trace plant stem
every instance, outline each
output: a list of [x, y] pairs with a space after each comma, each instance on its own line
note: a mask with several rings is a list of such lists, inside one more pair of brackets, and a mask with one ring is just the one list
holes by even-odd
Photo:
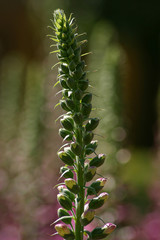
[[76, 214], [75, 231], [75, 239], [78, 240], [83, 240], [83, 227], [81, 223], [81, 216], [84, 211], [84, 194], [85, 196], [84, 191], [85, 191], [84, 188], [84, 170], [79, 158], [77, 158], [78, 165], [77, 178], [77, 182], [80, 188], [80, 190], [77, 197], [77, 203]]

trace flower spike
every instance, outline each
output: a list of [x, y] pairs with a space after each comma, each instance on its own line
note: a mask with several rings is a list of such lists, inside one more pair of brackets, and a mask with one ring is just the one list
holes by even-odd
[[[51, 28], [54, 33], [49, 36], [58, 49], [52, 52], [57, 54], [58, 61], [54, 66], [58, 66], [58, 76], [57, 81], [54, 86], [60, 83], [62, 98], [56, 106], [61, 106], [63, 113], [59, 118], [62, 127], [59, 130], [59, 134], [62, 138], [63, 142], [68, 141], [59, 150], [57, 154], [60, 159], [65, 165], [60, 168], [61, 175], [59, 179], [64, 177], [64, 183], [58, 184], [57, 187], [59, 193], [56, 198], [61, 206], [58, 210], [58, 219], [52, 224], [54, 224], [61, 220], [64, 223], [54, 225], [57, 232], [63, 239], [70, 240], [83, 240], [83, 235], [88, 234], [89, 238], [87, 239], [101, 239], [109, 235], [114, 230], [116, 226], [110, 222], [99, 228], [95, 228], [91, 233], [83, 228], [95, 219], [95, 212], [97, 208], [102, 207], [108, 198], [108, 193], [100, 193], [106, 182], [106, 179], [102, 177], [95, 180], [88, 187], [88, 182], [92, 180], [97, 172], [97, 168], [101, 166], [105, 160], [105, 154], [96, 154], [96, 151], [98, 145], [98, 141], [94, 140], [94, 134], [93, 132], [97, 127], [100, 121], [98, 117], [91, 118], [90, 114], [93, 109], [92, 104], [92, 93], [88, 92], [89, 82], [87, 76], [86, 65], [82, 57], [90, 53], [82, 53], [81, 45], [87, 41], [85, 40], [77, 40], [85, 34], [78, 34], [75, 25], [75, 20], [71, 14], [69, 18], [67, 18], [63, 10], [57, 9], [53, 15], [54, 19], [50, 21], [54, 24]], [[90, 157], [89, 154], [95, 154], [95, 156]], [[94, 195], [92, 199], [87, 198], [92, 195]], [[70, 225], [69, 228], [66, 224]]]

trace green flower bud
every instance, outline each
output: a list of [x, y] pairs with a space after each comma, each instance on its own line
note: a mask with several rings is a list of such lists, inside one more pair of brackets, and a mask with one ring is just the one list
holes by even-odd
[[65, 194], [61, 193], [57, 195], [57, 199], [58, 201], [61, 205], [61, 206], [67, 210], [71, 210], [72, 208], [72, 202], [71, 201]]
[[[74, 52], [71, 46], [70, 48], [69, 46], [69, 50], [68, 48], [67, 53], [70, 59], [74, 57]], [[70, 70], [73, 71], [74, 71], [74, 70], [76, 66], [74, 62], [75, 61], [71, 61], [69, 65]]]
[[[57, 213], [59, 218], [63, 217], [64, 216], [70, 216], [70, 215], [65, 209], [61, 208], [59, 208]], [[60, 220], [67, 224], [71, 224], [71, 219], [67, 218], [69, 219], [67, 219]]]
[[73, 174], [72, 170], [64, 166], [63, 165], [60, 169], [60, 173], [63, 174], [64, 172], [66, 173], [62, 176], [65, 178], [73, 178], [74, 174]]
[[89, 120], [85, 127], [86, 129], [86, 131], [91, 131], [95, 129], [98, 125], [99, 123], [99, 119], [97, 118], [93, 118]]
[[62, 224], [56, 224], [55, 227], [56, 230], [60, 236], [67, 240], [74, 240], [75, 238], [74, 234], [70, 228], [68, 227], [66, 226], [68, 225]]
[[106, 178], [100, 178], [98, 179], [90, 185], [90, 186], [87, 191], [87, 194], [90, 195], [94, 195], [98, 193], [104, 186], [107, 180]]
[[80, 80], [78, 83], [79, 88], [83, 91], [84, 91], [88, 88], [89, 82], [88, 80]]
[[60, 151], [59, 153], [58, 151], [58, 155], [61, 160], [66, 164], [70, 166], [73, 166], [74, 162], [74, 161], [71, 156], [64, 151]]
[[[75, 71], [76, 67], [76, 65], [74, 61], [72, 60], [69, 65], [70, 72], [71, 71]], [[72, 56], [74, 56], [73, 54]]]
[[63, 73], [64, 73], [68, 74], [69, 72], [68, 66], [64, 63], [62, 63], [60, 67]]
[[107, 201], [109, 194], [105, 192], [104, 192], [99, 195], [99, 196], [92, 199], [89, 204], [89, 208], [92, 209], [96, 209], [102, 207], [100, 206], [104, 206], [102, 205]]
[[87, 104], [91, 102], [92, 100], [92, 93], [87, 93], [82, 99], [82, 103], [86, 103]]
[[60, 100], [60, 105], [62, 109], [66, 111], [70, 111], [70, 110], [67, 105], [65, 100]]
[[109, 234], [113, 232], [116, 227], [116, 225], [111, 223], [106, 223], [108, 224], [105, 224], [102, 228], [98, 227], [94, 229], [91, 233], [91, 239], [93, 239], [93, 240], [106, 238]]
[[86, 182], [88, 182], [92, 180], [96, 173], [96, 169], [98, 168], [94, 167], [90, 167], [86, 170], [88, 171], [85, 173], [85, 178]]
[[65, 80], [60, 78], [60, 84], [62, 88], [68, 89], [68, 86]]
[[66, 82], [67, 82], [68, 87], [71, 89], [75, 89], [76, 87], [76, 83], [74, 79], [72, 78], [67, 78]]
[[72, 159], [75, 159], [75, 154], [72, 152], [70, 147], [65, 147], [64, 150], [67, 154], [71, 156]]
[[82, 68], [80, 66], [75, 68], [77, 69], [72, 73], [75, 80], [79, 80], [82, 76], [83, 72]]
[[88, 210], [85, 210], [81, 217], [81, 222], [83, 226], [85, 226], [92, 222], [92, 221], [94, 218], [95, 214], [95, 210], [91, 209], [86, 209]]
[[95, 149], [96, 149], [98, 145], [98, 141], [96, 140], [94, 141], [93, 141], [89, 144], [86, 146], [86, 152], [85, 150], [86, 155], [89, 155], [93, 153], [94, 151], [95, 153]]
[[82, 152], [82, 147], [77, 143], [73, 143], [75, 142], [71, 143], [71, 148], [72, 152], [78, 156], [80, 156]]
[[67, 51], [63, 50], [60, 50], [60, 54], [62, 58], [63, 57], [66, 58], [67, 56]]
[[78, 112], [79, 113], [75, 113], [73, 117], [74, 120], [76, 124], [81, 125], [83, 122], [83, 118], [82, 113]]
[[75, 99], [77, 100], [81, 100], [82, 96], [83, 96], [83, 92], [79, 89], [76, 90], [74, 96], [75, 94]]
[[64, 128], [70, 131], [73, 131], [74, 126], [74, 122], [72, 118], [73, 117], [68, 116], [64, 116], [63, 119], [60, 120], [61, 123]]
[[88, 103], [90, 104], [82, 104], [82, 113], [83, 115], [88, 117], [90, 115], [92, 108], [92, 104]]
[[75, 104], [73, 100], [69, 99], [67, 99], [66, 102], [68, 108], [72, 111], [75, 109]]
[[60, 128], [59, 130], [59, 134], [63, 139], [66, 138], [64, 139], [68, 141], [72, 140], [73, 136], [72, 132], [69, 131], [63, 128]]
[[71, 178], [67, 178], [69, 179], [65, 179], [65, 184], [68, 189], [72, 192], [76, 194], [79, 192], [79, 187], [75, 180]]
[[94, 136], [94, 134], [90, 131], [88, 132], [86, 132], [83, 138], [84, 144], [87, 145], [91, 142]]
[[98, 154], [98, 156], [97, 156], [91, 160], [89, 164], [90, 166], [94, 166], [98, 167], [102, 165], [104, 163], [106, 155], [104, 154]]
[[80, 60], [81, 56], [81, 48], [79, 46], [74, 52], [75, 58], [74, 56], [74, 60], [77, 64]]
[[61, 185], [57, 187], [58, 191], [61, 193], [62, 193], [68, 197], [71, 201], [72, 202], [74, 202], [75, 198], [75, 196], [72, 192], [67, 189], [65, 185]]

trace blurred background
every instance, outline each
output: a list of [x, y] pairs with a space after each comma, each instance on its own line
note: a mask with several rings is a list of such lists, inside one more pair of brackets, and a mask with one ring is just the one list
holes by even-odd
[[[86, 31], [88, 43], [83, 47], [83, 52], [92, 51], [90, 55], [85, 57], [89, 78], [92, 86], [91, 90], [94, 95], [93, 105], [94, 109], [93, 115], [101, 118], [100, 126], [96, 131], [99, 142], [98, 152], [107, 153], [107, 159], [104, 167], [98, 172], [109, 179], [104, 189], [110, 193], [110, 198], [106, 206], [97, 213], [107, 222], [114, 222], [119, 226], [109, 239], [114, 240], [160, 240], [160, 234], [160, 106], [159, 73], [160, 48], [159, 50], [160, 17], [159, 10], [160, 4], [158, 0], [129, 1], [125, 0], [98, 0], [79, 1], [71, 0], [27, 0], [6, 0], [0, 2], [0, 240], [50, 240], [54, 229], [49, 225], [57, 218], [56, 211], [57, 205], [55, 185], [59, 176], [59, 168], [61, 163], [55, 154], [61, 145], [61, 140], [58, 135], [59, 121], [55, 125], [55, 120], [62, 111], [59, 107], [54, 110], [54, 105], [59, 102], [60, 96], [54, 96], [60, 87], [52, 88], [56, 80], [57, 68], [51, 71], [51, 67], [56, 63], [56, 56], [49, 54], [51, 42], [46, 36], [52, 32], [46, 27], [51, 24], [52, 13], [57, 8], [63, 8], [68, 16], [72, 11], [77, 20], [79, 34]], [[100, 220], [94, 221], [93, 225], [103, 226]]]

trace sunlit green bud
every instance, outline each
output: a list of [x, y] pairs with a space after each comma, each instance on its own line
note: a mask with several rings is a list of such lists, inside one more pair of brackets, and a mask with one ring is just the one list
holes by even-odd
[[76, 65], [74, 61], [72, 60], [69, 65], [70, 72], [71, 71], [75, 71], [76, 67]]
[[86, 212], [85, 210], [81, 217], [81, 222], [83, 226], [85, 226], [92, 222], [92, 221], [94, 218], [95, 214], [95, 210], [91, 209], [87, 209]]
[[[58, 212], [58, 217], [60, 218], [64, 216], [70, 216], [70, 215], [65, 209], [61, 208], [59, 208], [57, 214]], [[67, 224], [71, 224], [71, 219], [67, 218], [69, 219], [64, 219], [60, 220]]]
[[66, 103], [70, 110], [74, 110], [75, 108], [75, 104], [73, 100], [69, 99], [68, 100], [67, 98]]
[[91, 239], [93, 239], [93, 240], [106, 238], [109, 234], [113, 232], [116, 227], [116, 225], [111, 223], [106, 223], [108, 224], [105, 224], [102, 228], [98, 227], [94, 229], [91, 233]]
[[[70, 59], [71, 58], [74, 56], [74, 52], [72, 48], [73, 47], [69, 47], [68, 51], [67, 49], [67, 53]], [[74, 71], [76, 66], [74, 62], [72, 60], [69, 65], [70, 70], [73, 71]]]
[[98, 126], [99, 122], [99, 118], [93, 118], [89, 120], [85, 127], [86, 129], [86, 131], [92, 131], [93, 130]]
[[91, 166], [95, 166], [98, 167], [102, 165], [104, 163], [106, 156], [105, 154], [97, 154], [99, 155], [95, 157], [90, 161], [89, 165]]
[[72, 131], [74, 127], [74, 122], [72, 118], [73, 117], [68, 116], [64, 116], [63, 119], [60, 120], [61, 123], [64, 128], [70, 131]]
[[76, 124], [80, 125], [80, 123], [81, 125], [83, 121], [83, 117], [82, 113], [78, 112], [79, 113], [75, 113], [73, 117], [74, 120]]
[[85, 145], [89, 144], [92, 140], [94, 136], [93, 132], [89, 131], [91, 132], [86, 132], [83, 138], [83, 140]]
[[90, 167], [86, 170], [88, 171], [85, 173], [85, 178], [86, 182], [88, 182], [92, 180], [96, 173], [96, 169], [98, 168], [94, 167]]
[[100, 178], [98, 179], [90, 185], [87, 191], [87, 194], [90, 195], [94, 195], [98, 193], [104, 186], [107, 180], [106, 178]]
[[82, 104], [82, 114], [85, 116], [89, 116], [89, 115], [91, 112], [92, 108], [92, 104]]
[[[60, 169], [60, 173], [63, 174], [64, 173], [64, 175], [63, 176], [64, 178], [73, 178], [74, 175], [71, 169], [67, 168], [67, 167], [63, 166]], [[64, 172], [65, 172], [65, 173]]]
[[73, 74], [74, 79], [78, 80], [79, 79], [82, 77], [83, 71], [81, 67], [79, 67], [81, 66], [77, 67]]
[[68, 47], [66, 43], [63, 42], [61, 45], [61, 46], [63, 49], [67, 49], [67, 47]]
[[72, 208], [72, 202], [71, 201], [65, 194], [61, 193], [57, 195], [57, 199], [58, 201], [61, 205], [61, 206], [67, 210], [71, 210]]
[[60, 128], [59, 131], [59, 135], [64, 139], [68, 141], [72, 140], [73, 136], [72, 132], [69, 131], [63, 128]]
[[98, 197], [93, 198], [89, 204], [89, 208], [92, 209], [96, 209], [102, 207], [100, 206], [104, 206], [102, 205], [107, 201], [109, 194], [105, 192], [101, 193]]
[[91, 102], [92, 100], [92, 94], [91, 93], [87, 93], [82, 99], [82, 103], [86, 103], [87, 104]]
[[71, 148], [72, 152], [78, 156], [80, 156], [82, 152], [82, 147], [77, 143], [73, 143], [75, 142], [71, 143]]
[[68, 227], [66, 226], [68, 225], [62, 224], [56, 224], [55, 227], [56, 230], [60, 236], [67, 240], [74, 240], [75, 238], [74, 234], [70, 228]]
[[67, 105], [65, 100], [60, 100], [60, 105], [62, 109], [66, 111], [70, 111], [70, 110]]
[[79, 191], [79, 187], [75, 180], [71, 178], [67, 178], [69, 179], [65, 179], [65, 184], [68, 189], [75, 194], [77, 194]]
[[79, 89], [78, 88], [75, 92], [75, 99], [77, 100], [81, 100], [82, 96], [83, 96], [83, 92]]
[[60, 67], [62, 71], [62, 72], [68, 74], [69, 72], [68, 66], [67, 65], [63, 63], [63, 65], [62, 63]]
[[58, 151], [58, 155], [61, 160], [66, 164], [70, 166], [73, 166], [74, 162], [74, 161], [71, 156], [64, 151], [60, 151], [59, 153]]
[[62, 33], [60, 32], [55, 32], [56, 35], [58, 39], [61, 39], [62, 35]]
[[61, 185], [57, 187], [58, 191], [61, 193], [62, 193], [68, 197], [71, 201], [72, 202], [74, 202], [75, 198], [75, 196], [72, 192], [67, 189], [65, 185]]
[[66, 82], [69, 88], [71, 89], [75, 89], [76, 87], [76, 83], [74, 79], [72, 78], [67, 78]]
[[62, 88], [68, 89], [68, 86], [65, 80], [64, 79], [60, 79], [60, 84]]
[[68, 154], [74, 159], [75, 158], [75, 154], [72, 152], [70, 147], [66, 147], [65, 146], [64, 151]]
[[98, 141], [96, 140], [94, 141], [93, 141], [89, 144], [86, 146], [86, 152], [85, 150], [86, 155], [93, 154], [91, 153], [95, 152], [96, 149], [98, 145]]
[[89, 82], [88, 80], [80, 80], [78, 83], [79, 88], [83, 91], [84, 91], [88, 88]]

